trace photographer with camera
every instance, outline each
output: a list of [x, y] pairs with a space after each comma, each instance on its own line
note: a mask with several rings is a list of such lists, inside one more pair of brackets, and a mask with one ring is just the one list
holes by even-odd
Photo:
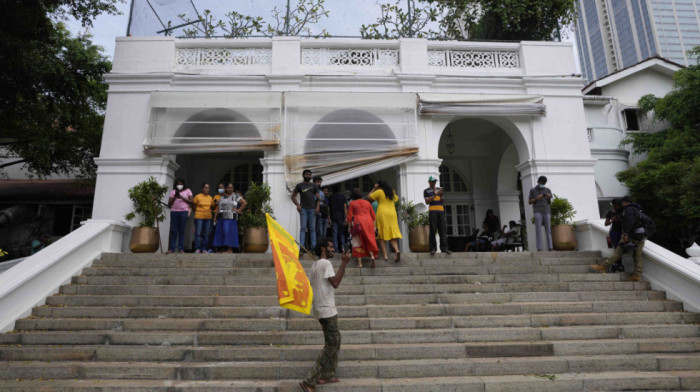
[[629, 196], [625, 196], [621, 200], [622, 237], [613, 254], [599, 265], [597, 264], [589, 266], [594, 270], [605, 274], [613, 264], [620, 260], [623, 254], [630, 251], [633, 252], [633, 257], [635, 266], [634, 273], [626, 280], [634, 282], [640, 282], [642, 273], [642, 252], [647, 234], [640, 219], [641, 209], [639, 205], [633, 202]]

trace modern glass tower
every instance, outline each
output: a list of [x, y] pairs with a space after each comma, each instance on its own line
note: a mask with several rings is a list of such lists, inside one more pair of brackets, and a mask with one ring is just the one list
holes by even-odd
[[618, 70], [626, 68], [652, 56], [660, 56], [679, 64], [688, 65], [690, 60], [685, 52], [700, 44], [700, 0], [578, 0], [578, 19], [575, 31], [582, 73], [589, 83]]

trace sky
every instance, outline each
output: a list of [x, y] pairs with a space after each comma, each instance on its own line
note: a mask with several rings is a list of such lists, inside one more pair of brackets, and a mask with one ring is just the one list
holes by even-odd
[[[110, 59], [114, 56], [115, 42], [116, 37], [122, 37], [126, 35], [128, 20], [129, 16], [130, 0], [126, 2], [117, 4], [117, 8], [121, 11], [122, 15], [110, 15], [104, 14], [97, 17], [93, 22], [93, 27], [86, 30], [94, 36], [92, 40], [94, 44], [101, 46]], [[66, 24], [70, 31], [76, 34], [85, 31], [81, 24], [73, 20], [68, 20]]]
[[[114, 53], [116, 37], [126, 36], [131, 0], [127, 0], [123, 3], [118, 3], [117, 7], [122, 15], [100, 15], [93, 22], [93, 28], [86, 29], [93, 36], [92, 41], [103, 48], [105, 54], [111, 59]], [[343, 0], [326, 0], [326, 10], [333, 10], [333, 14], [340, 16], [331, 22], [346, 21], [355, 24], [361, 24], [374, 19], [371, 14], [376, 8], [376, 0], [362, 0], [362, 2], [374, 5], [363, 10], [351, 6], [356, 0], [349, 1]], [[207, 8], [221, 7], [229, 9], [235, 8], [246, 14], [247, 6], [251, 9], [271, 9], [282, 0], [199, 0], [195, 2], [200, 11]], [[567, 37], [563, 37], [563, 41], [574, 43], [574, 53], [577, 70], [580, 74], [580, 67], [573, 33], [569, 33]], [[75, 34], [86, 30], [77, 21], [68, 21], [67, 26]], [[154, 0], [155, 6], [159, 3], [166, 5], [174, 1]]]

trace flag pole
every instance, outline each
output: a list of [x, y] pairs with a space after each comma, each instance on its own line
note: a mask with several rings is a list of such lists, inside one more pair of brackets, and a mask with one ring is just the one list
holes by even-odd
[[315, 255], [308, 250], [295, 239], [294, 238], [294, 242], [303, 250], [308, 254], [311, 256], [314, 261], [317, 261], [318, 259]]

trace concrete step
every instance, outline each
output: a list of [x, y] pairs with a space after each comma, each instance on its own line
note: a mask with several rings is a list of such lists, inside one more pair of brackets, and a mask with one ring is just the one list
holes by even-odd
[[[341, 330], [380, 330], [418, 328], [423, 329], [438, 328], [509, 327], [585, 325], [600, 325], [653, 324], [700, 323], [700, 315], [692, 313], [649, 312], [647, 313], [575, 313], [535, 316], [535, 314], [486, 316], [473, 316], [388, 317], [380, 318], [359, 317], [355, 318], [345, 317], [339, 318], [339, 326]], [[46, 319], [30, 318], [18, 320], [15, 326], [15, 330], [59, 330], [74, 331], [78, 330], [93, 331], [97, 330], [126, 331], [294, 331], [312, 330], [319, 324], [316, 320], [309, 318], [272, 318], [200, 318], [176, 319], [162, 318], [140, 319], [128, 318], [124, 319], [112, 318], [99, 319], [65, 318], [50, 318]]]
[[[452, 293], [484, 291], [500, 291], [501, 286], [518, 288], [517, 284], [543, 284], [593, 282], [618, 282], [622, 279], [619, 274], [587, 274], [574, 274], [474, 275], [469, 283], [445, 283], [439, 284], [425, 283], [403, 284], [405, 283], [347, 284], [342, 286], [336, 291], [336, 295], [345, 294], [391, 294]], [[269, 281], [261, 285], [246, 284], [242, 285], [216, 284], [197, 285], [193, 284], [187, 285], [168, 284], [156, 285], [85, 285], [77, 284], [65, 285], [60, 288], [60, 293], [65, 294], [96, 295], [178, 295], [185, 293], [195, 296], [200, 295], [276, 295], [276, 283], [271, 276]], [[533, 287], [527, 285], [523, 287]]]
[[[425, 392], [527, 392], [533, 391], [552, 392], [579, 392], [625, 390], [629, 391], [650, 390], [662, 391], [681, 390], [695, 390], [700, 382], [700, 371], [668, 371], [646, 372], [622, 371], [605, 371], [607, 372], [542, 374], [496, 376], [438, 377], [414, 378], [395, 378], [387, 379], [369, 378], [357, 379], [349, 378], [335, 384], [327, 384], [318, 390], [336, 392]], [[282, 392], [299, 391], [298, 384], [302, 376], [292, 379], [270, 380], [129, 380], [100, 379], [80, 380], [5, 380], [0, 387], [0, 391], [79, 391], [102, 392], [126, 391], [183, 392], [217, 392], [230, 389], [239, 392]]]
[[[513, 315], [551, 313], [631, 312], [640, 311], [682, 311], [682, 305], [674, 301], [664, 301], [652, 298], [660, 296], [651, 292], [620, 292], [600, 293], [575, 292], [571, 293], [561, 293], [561, 297], [549, 302], [546, 296], [558, 293], [502, 293], [459, 295], [460, 303], [405, 305], [360, 305], [354, 306], [338, 305], [339, 314], [343, 317], [433, 317], [453, 315], [485, 315], [490, 314]], [[307, 316], [276, 306], [252, 306], [246, 307], [216, 306], [188, 307], [168, 306], [109, 306], [101, 307], [79, 306], [65, 306], [59, 304], [54, 306], [44, 305], [34, 309], [32, 316], [42, 318], [52, 317], [65, 318], [247, 318], [306, 318]], [[632, 306], [633, 301], [642, 301]], [[545, 302], [531, 302], [539, 299]], [[58, 301], [53, 299], [49, 302]]]
[[[136, 265], [140, 263], [163, 263], [185, 267], [196, 265], [213, 265], [217, 263], [231, 267], [238, 265], [242, 267], [272, 265], [271, 255], [267, 254], [140, 254], [105, 253], [92, 264], [97, 266], [110, 265], [119, 265], [127, 267]], [[565, 263], [574, 263], [599, 258], [602, 252], [597, 251], [586, 251], [564, 252], [559, 251], [555, 252], [456, 252], [451, 255], [439, 254], [432, 256], [427, 253], [403, 253], [400, 264], [415, 265], [410, 263], [437, 263], [447, 264], [455, 262], [462, 263], [469, 260], [504, 261], [535, 261], [546, 260], [550, 263], [560, 264]], [[314, 260], [306, 255], [299, 260], [304, 264], [311, 264]], [[334, 263], [340, 263], [341, 256], [337, 254], [330, 260]], [[394, 264], [392, 255], [390, 253], [388, 262]], [[381, 258], [377, 260], [384, 262]]]
[[[58, 295], [47, 298], [46, 305], [53, 306], [168, 306], [190, 307], [235, 306], [264, 306], [269, 307], [278, 306], [278, 297], [273, 295], [263, 296], [227, 296], [213, 293], [207, 296], [130, 295]], [[509, 292], [489, 292], [486, 286], [487, 290], [470, 293], [452, 294], [448, 293], [436, 294], [409, 294], [359, 295], [336, 295], [336, 305], [341, 306], [386, 305], [417, 305], [424, 306], [431, 304], [492, 303], [496, 305], [508, 300], [510, 294], [523, 293], [520, 299], [523, 303], [529, 295], [529, 301], [538, 301], [537, 296], [521, 287], [509, 287], [523, 290], [509, 290]], [[674, 301], [662, 301], [663, 294], [650, 291], [638, 294], [619, 295], [621, 298], [626, 296], [631, 300], [637, 299], [649, 302], [649, 306], [657, 310], [682, 311], [682, 304]], [[570, 296], [564, 297], [573, 302], [584, 301], [589, 298], [593, 300], [603, 298], [603, 302], [613, 302], [604, 299], [615, 299], [614, 296], [597, 296], [593, 294], [587, 295], [581, 293], [580, 286], [561, 294], [574, 293]], [[541, 306], [554, 308], [560, 306], [556, 301], [540, 303]], [[589, 304], [581, 303], [579, 312], [593, 309]], [[559, 293], [555, 289], [549, 293]], [[611, 304], [601, 305], [609, 308]], [[629, 282], [617, 282], [622, 285]]]
[[[388, 344], [343, 344], [340, 353], [342, 360], [384, 360], [513, 357], [592, 355], [606, 355], [664, 353], [692, 353], [700, 349], [700, 337], [688, 338], [665, 338], [603, 339], [595, 341], [585, 340], [565, 341], [462, 343]], [[315, 345], [241, 346], [237, 347], [155, 346], [83, 345], [68, 346], [52, 345], [9, 345], [0, 347], [0, 361], [112, 361], [119, 362], [142, 361], [185, 361], [196, 362], [219, 361], [314, 361], [323, 346]]]
[[[351, 330], [343, 331], [343, 343], [348, 344], [384, 343], [391, 344], [459, 342], [547, 341], [552, 340], [581, 340], [641, 338], [658, 338], [667, 336], [680, 337], [700, 337], [700, 326], [696, 324], [653, 324], [649, 325], [629, 324], [624, 325], [561, 326], [482, 328], [450, 328], [375, 330]], [[59, 344], [64, 345], [72, 344], [89, 345], [100, 344], [131, 345], [255, 345], [322, 344], [323, 337], [318, 330], [300, 331], [220, 331], [214, 332], [202, 331], [174, 332], [152, 331], [22, 331], [0, 335], [0, 344], [45, 345]]]
[[[614, 371], [686, 371], [700, 368], [700, 355], [692, 353], [675, 353], [671, 354], [647, 354], [625, 355], [543, 357], [537, 359], [505, 357], [497, 358], [431, 359], [356, 361], [348, 360], [340, 361], [336, 374], [338, 378], [380, 378], [384, 379], [403, 378], [408, 374], [418, 378], [429, 377], [493, 376], [537, 374], [580, 373]], [[41, 377], [45, 379], [136, 379], [185, 380], [221, 380], [244, 379], [275, 380], [301, 377], [312, 365], [313, 361], [218, 362], [97, 362], [72, 361], [58, 362], [25, 361], [21, 362], [0, 362], [0, 379], [36, 379]]]
[[[81, 276], [74, 278], [73, 283], [86, 284], [90, 283], [105, 284], [252, 284], [261, 284], [256, 282], [267, 282], [267, 277], [274, 275], [270, 273], [259, 276], [245, 275], [240, 269], [222, 268], [186, 268], [178, 269], [174, 268], [124, 267], [91, 267], [83, 270]], [[432, 283], [439, 283], [451, 279], [470, 279], [469, 275], [518, 274], [540, 273], [545, 274], [572, 273], [589, 273], [593, 260], [589, 260], [585, 263], [573, 265], [549, 265], [539, 266], [500, 264], [481, 266], [471, 266], [460, 267], [459, 274], [447, 274], [433, 268], [429, 269], [433, 272], [442, 272], [438, 274], [431, 274], [427, 272], [423, 275], [384, 275], [376, 273], [366, 265], [361, 269], [352, 264], [346, 269], [346, 278], [350, 284], [363, 283], [376, 283], [383, 278], [398, 281], [424, 283], [428, 281]], [[402, 271], [395, 265], [392, 270]], [[98, 277], [106, 278], [101, 281]]]
[[[566, 273], [590, 273], [588, 266], [596, 261], [590, 260], [585, 263], [577, 265], [553, 265], [537, 266], [526, 264], [519, 265], [515, 264], [472, 265], [448, 265], [421, 267], [410, 267], [392, 264], [383, 265], [379, 262], [376, 268], [369, 268], [369, 263], [360, 268], [353, 263], [346, 270], [346, 276], [351, 277], [421, 276], [458, 275], [528, 274], [536, 273], [541, 274]], [[211, 283], [221, 282], [221, 278], [226, 278], [231, 282], [237, 282], [235, 278], [255, 278], [274, 277], [275, 273], [272, 266], [264, 268], [220, 268], [216, 267], [206, 268], [148, 267], [111, 267], [92, 267], [82, 272], [86, 276], [175, 276], [212, 277]], [[309, 272], [310, 264], [303, 268]], [[206, 280], [205, 284], [211, 282]]]

